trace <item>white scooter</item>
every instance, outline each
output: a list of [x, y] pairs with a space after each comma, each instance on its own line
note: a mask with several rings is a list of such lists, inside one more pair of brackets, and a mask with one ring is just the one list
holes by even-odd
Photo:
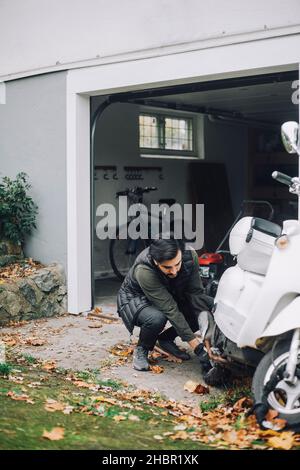
[[[221, 277], [216, 296], [213, 314], [203, 311], [199, 318], [200, 330], [208, 353], [214, 364], [219, 363], [224, 367], [233, 368], [239, 365], [257, 367], [252, 382], [252, 390], [256, 402], [278, 411], [280, 417], [286, 420], [289, 425], [300, 424], [300, 245], [300, 220], [285, 220], [282, 227], [269, 221], [253, 217], [244, 217], [236, 223], [231, 232], [229, 242], [231, 254], [237, 257], [237, 264], [227, 269]], [[282, 139], [287, 151], [300, 154], [298, 144], [298, 123], [288, 122], [282, 126]], [[290, 192], [300, 196], [300, 178], [293, 178], [275, 171], [272, 175], [274, 179], [289, 186]]]

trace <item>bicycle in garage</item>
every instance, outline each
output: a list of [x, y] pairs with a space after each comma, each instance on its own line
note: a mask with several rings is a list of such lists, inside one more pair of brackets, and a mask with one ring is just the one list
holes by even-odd
[[[128, 219], [126, 223], [116, 228], [116, 237], [110, 240], [109, 253], [110, 263], [114, 272], [118, 279], [123, 280], [125, 276], [130, 269], [139, 253], [148, 246], [150, 245], [152, 239], [157, 237], [162, 230], [163, 224], [167, 216], [168, 210], [172, 205], [176, 203], [176, 199], [159, 199], [158, 204], [160, 208], [160, 212], [156, 214], [148, 210], [143, 202], [144, 194], [157, 190], [157, 187], [135, 187], [127, 190], [117, 192], [115, 197], [126, 196], [129, 204]], [[130, 227], [134, 227], [135, 231], [145, 236], [133, 237], [130, 231]], [[174, 219], [171, 219], [170, 232], [174, 226]], [[135, 205], [133, 216], [129, 209]]]

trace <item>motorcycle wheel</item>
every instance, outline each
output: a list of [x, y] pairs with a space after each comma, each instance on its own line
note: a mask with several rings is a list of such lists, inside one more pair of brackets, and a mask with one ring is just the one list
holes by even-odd
[[[273, 391], [268, 395], [267, 400], [269, 407], [279, 412], [279, 418], [285, 419], [289, 425], [300, 424], [300, 378], [298, 378], [295, 385], [291, 385], [279, 378], [277, 384], [275, 384]], [[275, 369], [286, 364], [288, 359], [290, 346], [290, 341], [285, 341], [278, 344], [274, 351], [270, 350], [263, 358], [258, 365], [253, 377], [252, 386], [252, 390], [255, 400], [257, 403], [262, 401], [264, 387], [271, 377]], [[300, 356], [298, 352], [298, 359], [297, 364], [300, 365]]]

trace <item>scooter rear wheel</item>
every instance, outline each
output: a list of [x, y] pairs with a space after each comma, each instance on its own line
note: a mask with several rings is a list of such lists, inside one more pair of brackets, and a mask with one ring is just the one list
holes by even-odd
[[[291, 425], [300, 424], [300, 378], [298, 377], [295, 384], [291, 385], [279, 378], [272, 391], [268, 394], [267, 401], [269, 407], [275, 409], [279, 413], [278, 417], [284, 419]], [[270, 379], [276, 368], [286, 365], [289, 355], [290, 341], [285, 341], [278, 344], [274, 351], [269, 351], [263, 358], [258, 365], [252, 381], [252, 391], [256, 402], [258, 403], [262, 401], [264, 392], [264, 388]], [[300, 365], [300, 356], [298, 353], [298, 365]]]

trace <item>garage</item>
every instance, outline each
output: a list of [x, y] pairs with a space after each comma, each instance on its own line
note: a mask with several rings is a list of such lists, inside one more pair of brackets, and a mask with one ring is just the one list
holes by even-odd
[[[298, 105], [295, 96], [298, 84], [298, 69], [291, 70], [219, 80], [213, 80], [91, 97], [92, 158], [93, 178], [92, 188], [94, 227], [92, 241], [92, 267], [95, 305], [105, 297], [114, 296], [120, 284], [112, 265], [110, 251], [110, 239], [100, 240], [96, 229], [101, 217], [97, 215], [97, 208], [103, 204], [112, 204], [118, 213], [118, 193], [127, 189], [151, 187], [156, 189], [143, 194], [143, 203], [147, 206], [168, 201], [191, 205], [204, 204], [204, 245], [198, 252], [216, 250], [238, 213], [243, 200], [267, 201], [274, 209], [273, 220], [280, 224], [284, 219], [297, 217], [297, 199], [270, 177], [274, 169], [293, 176], [298, 174], [298, 163], [296, 157], [288, 155], [281, 144], [280, 127], [283, 122], [298, 119]], [[244, 205], [245, 215], [270, 216], [270, 205], [262, 202], [257, 204], [249, 203]], [[118, 261], [125, 274], [128, 261], [128, 241], [124, 241]], [[136, 245], [132, 254], [136, 255]]]

